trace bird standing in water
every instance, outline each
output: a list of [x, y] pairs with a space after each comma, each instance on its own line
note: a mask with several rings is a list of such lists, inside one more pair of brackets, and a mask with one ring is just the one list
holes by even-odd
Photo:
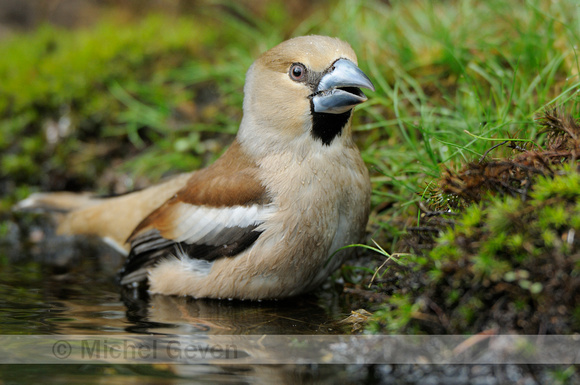
[[339, 39], [322, 36], [304, 36], [288, 40], [262, 54], [248, 70], [244, 90], [243, 117], [235, 140], [226, 152], [211, 166], [170, 180], [143, 190], [117, 197], [99, 199], [72, 193], [37, 193], [19, 203], [18, 208], [45, 208], [65, 212], [57, 231], [62, 234], [93, 234], [99, 236], [129, 256], [121, 273], [121, 284], [135, 286], [146, 283], [151, 293], [217, 298], [268, 299], [288, 297], [309, 291], [323, 282], [351, 253], [353, 249], [345, 249], [333, 255], [341, 247], [362, 241], [368, 219], [371, 189], [368, 172], [351, 135], [352, 108], [368, 99], [359, 88], [374, 89], [371, 81], [357, 66], [357, 58], [351, 47]]

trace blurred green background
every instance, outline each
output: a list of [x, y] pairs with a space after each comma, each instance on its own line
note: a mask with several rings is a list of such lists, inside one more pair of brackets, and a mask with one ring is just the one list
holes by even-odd
[[533, 115], [547, 104], [573, 97], [578, 85], [576, 51], [579, 34], [578, 4], [574, 1], [544, 2], [465, 1], [455, 2], [401, 1], [174, 1], [2, 1], [0, 47], [0, 189], [2, 197], [0, 212], [5, 213], [14, 202], [33, 191], [92, 190], [102, 193], [120, 193], [152, 183], [165, 175], [204, 166], [216, 158], [233, 137], [241, 117], [242, 89], [246, 69], [261, 52], [292, 36], [316, 33], [337, 36], [349, 42], [358, 54], [361, 67], [373, 80], [378, 89], [355, 114], [356, 139], [374, 176], [374, 204], [390, 210], [376, 222], [391, 234], [399, 233], [400, 224], [391, 222], [416, 204], [426, 185], [439, 177], [442, 164], [452, 168], [456, 163], [479, 158], [491, 143], [478, 140], [463, 131], [490, 138], [518, 135], [534, 138]]

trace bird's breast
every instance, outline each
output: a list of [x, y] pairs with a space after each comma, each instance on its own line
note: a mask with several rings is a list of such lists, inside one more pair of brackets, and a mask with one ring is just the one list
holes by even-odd
[[[358, 152], [357, 148], [298, 157], [291, 153], [279, 153], [266, 158], [261, 162], [259, 177], [271, 198], [271, 209], [258, 229], [262, 232], [251, 247], [235, 257], [217, 259], [206, 276], [169, 264], [161, 265], [150, 273], [151, 288], [154, 292], [192, 295], [196, 297], [246, 298], [250, 299], [281, 298], [296, 295], [310, 290], [317, 286], [355, 250], [351, 248], [339, 252], [330, 260], [331, 255], [341, 247], [361, 241], [367, 223], [370, 200], [370, 184], [367, 171]], [[173, 274], [171, 279], [161, 279], [164, 267]], [[179, 276], [172, 273], [179, 270]]]
[[327, 264], [330, 254], [346, 245], [359, 242], [366, 226], [370, 202], [370, 184], [367, 170], [356, 148], [342, 148], [341, 151], [317, 153], [299, 158], [291, 154], [278, 154], [262, 164], [262, 180], [272, 197], [277, 209], [263, 226], [264, 230], [254, 249], [270, 249], [269, 253], [260, 254], [268, 256], [269, 260], [265, 265], [270, 265], [273, 271], [285, 270], [295, 276], [297, 271], [303, 272], [304, 279], [311, 280], [318, 276], [326, 276], [339, 265], [350, 252], [345, 252]]

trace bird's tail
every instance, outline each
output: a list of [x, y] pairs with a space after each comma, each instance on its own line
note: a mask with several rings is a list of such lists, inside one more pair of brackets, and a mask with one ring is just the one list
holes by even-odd
[[14, 206], [14, 210], [21, 211], [48, 212], [64, 213], [98, 204], [101, 200], [88, 193], [55, 192], [53, 193], [36, 193], [21, 201]]
[[37, 193], [22, 201], [15, 206], [16, 210], [26, 211], [49, 212], [57, 214], [55, 217], [58, 223], [57, 234], [62, 235], [74, 235], [78, 234], [99, 236], [119, 250], [125, 253], [129, 250], [128, 238], [137, 225], [148, 215], [166, 201], [185, 185], [191, 174], [181, 174], [157, 185], [141, 190], [118, 196], [103, 198], [86, 193], [59, 192], [51, 193]]
[[104, 222], [103, 215], [107, 213], [99, 208], [106, 202], [106, 198], [99, 198], [89, 193], [57, 192], [50, 193], [36, 193], [17, 203], [13, 208], [14, 211], [44, 213], [50, 214], [57, 225], [56, 235], [95, 235], [100, 236], [108, 243], [123, 254], [127, 252], [124, 247], [124, 241], [119, 239], [112, 239], [106, 234], [102, 234], [102, 230]]

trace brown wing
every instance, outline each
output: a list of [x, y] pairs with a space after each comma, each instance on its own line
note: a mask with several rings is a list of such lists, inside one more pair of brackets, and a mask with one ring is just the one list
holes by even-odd
[[186, 186], [139, 224], [129, 239], [132, 249], [122, 274], [122, 283], [126, 284], [143, 280], [146, 276], [147, 268], [153, 265], [162, 258], [177, 254], [204, 260], [213, 260], [217, 258], [234, 256], [251, 246], [261, 233], [257, 229], [271, 210], [269, 196], [257, 177], [257, 165], [240, 151], [239, 147], [235, 141], [233, 146], [213, 165], [192, 175]]

